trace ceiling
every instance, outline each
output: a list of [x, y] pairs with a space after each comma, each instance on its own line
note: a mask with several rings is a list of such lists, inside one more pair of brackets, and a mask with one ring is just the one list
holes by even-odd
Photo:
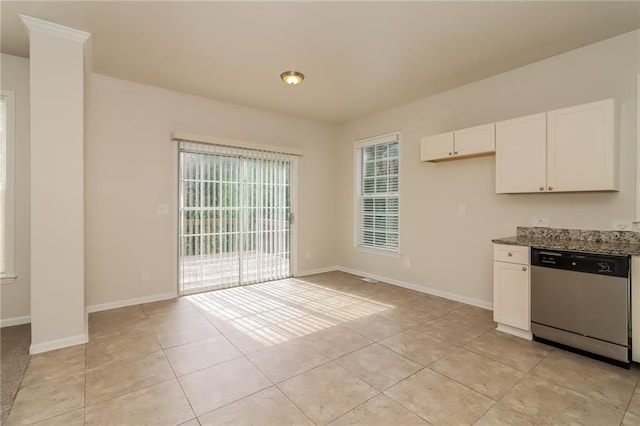
[[[24, 14], [92, 33], [93, 72], [246, 106], [284, 113], [331, 123], [340, 123], [431, 95], [636, 29], [640, 27], [640, 2], [540, 2], [536, 1], [496, 2], [324, 2], [238, 2], [136, 1], [14, 2], [2, 0], [0, 4], [1, 22], [1, 51], [5, 53], [28, 58], [28, 38], [18, 14]], [[287, 86], [279, 80], [279, 73], [291, 69], [303, 72], [306, 78], [300, 86]]]

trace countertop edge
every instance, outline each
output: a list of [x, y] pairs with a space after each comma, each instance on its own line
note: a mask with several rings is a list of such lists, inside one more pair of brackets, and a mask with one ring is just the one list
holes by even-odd
[[574, 251], [597, 254], [628, 255], [636, 256], [640, 254], [640, 244], [636, 244], [615, 242], [600, 242], [577, 240], [532, 238], [521, 236], [509, 236], [490, 240], [495, 244], [512, 245], [534, 247], [546, 249], [550, 249]]

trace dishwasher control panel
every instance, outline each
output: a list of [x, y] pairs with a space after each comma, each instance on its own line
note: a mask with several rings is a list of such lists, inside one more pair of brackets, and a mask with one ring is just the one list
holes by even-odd
[[629, 256], [604, 255], [569, 251], [552, 250], [537, 248], [532, 248], [531, 253], [531, 265], [545, 267], [560, 269], [619, 277], [628, 277], [629, 271]]

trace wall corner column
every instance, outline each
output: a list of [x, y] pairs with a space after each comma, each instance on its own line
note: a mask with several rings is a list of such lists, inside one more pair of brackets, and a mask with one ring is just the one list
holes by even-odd
[[20, 15], [29, 35], [30, 49], [31, 155], [31, 316], [32, 343], [29, 351], [33, 354], [84, 343], [88, 340], [85, 306], [84, 250], [84, 178], [85, 64], [90, 34], [85, 32], [26, 16]]

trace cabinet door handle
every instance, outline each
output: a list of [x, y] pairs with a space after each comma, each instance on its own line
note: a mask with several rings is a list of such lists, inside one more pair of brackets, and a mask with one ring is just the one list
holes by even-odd
[[540, 189], [538, 190], [544, 191], [544, 187], [542, 186], [538, 188]]
[[511, 257], [513, 256], [512, 252], [508, 252], [508, 256]]
[[459, 153], [456, 151], [454, 151], [454, 155], [457, 155]]
[[522, 269], [522, 271], [527, 271], [527, 267], [525, 266], [523, 266]]
[[549, 190], [553, 190], [553, 186], [549, 186], [548, 188]]
[[449, 156], [453, 155], [452, 152], [449, 152], [448, 154]]

